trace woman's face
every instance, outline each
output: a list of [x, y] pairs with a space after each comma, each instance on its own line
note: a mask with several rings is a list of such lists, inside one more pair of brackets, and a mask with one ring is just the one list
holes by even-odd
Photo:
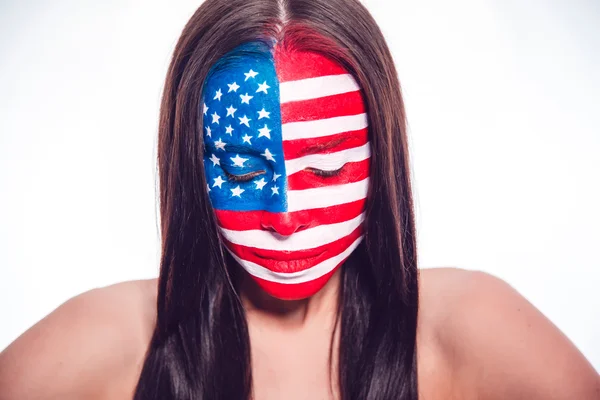
[[300, 299], [316, 294], [362, 240], [363, 214], [369, 179], [370, 146], [368, 140], [366, 112], [358, 84], [341, 66], [317, 54], [301, 52], [289, 52], [277, 49], [270, 60], [250, 58], [239, 60], [213, 76], [206, 82], [203, 101], [205, 154], [204, 161], [209, 194], [225, 245], [233, 256], [267, 293], [281, 299]]

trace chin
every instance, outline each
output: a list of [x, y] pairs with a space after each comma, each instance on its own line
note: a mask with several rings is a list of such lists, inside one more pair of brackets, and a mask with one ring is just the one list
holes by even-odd
[[312, 296], [320, 291], [325, 285], [334, 273], [339, 269], [341, 264], [325, 275], [310, 281], [301, 283], [290, 284], [286, 284], [269, 281], [251, 275], [252, 279], [268, 294], [271, 296], [281, 300], [301, 300]]

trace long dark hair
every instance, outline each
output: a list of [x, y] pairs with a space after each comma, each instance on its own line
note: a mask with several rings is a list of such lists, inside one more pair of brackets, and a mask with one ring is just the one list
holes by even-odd
[[157, 322], [135, 394], [135, 399], [185, 400], [214, 399], [250, 399], [252, 392], [252, 380], [249, 335], [244, 309], [239, 299], [233, 275], [238, 268], [225, 254], [207, 193], [203, 162], [202, 114], [200, 110], [203, 85], [212, 65], [224, 55], [245, 42], [262, 41], [319, 53], [343, 65], [355, 78], [362, 88], [369, 119], [369, 139], [372, 147], [370, 188], [366, 208], [365, 239], [341, 268], [341, 285], [338, 317], [341, 321], [338, 365], [340, 394], [343, 400], [417, 399], [416, 333], [418, 308], [418, 278], [415, 233], [404, 106], [393, 60], [379, 29], [368, 11], [356, 0], [206, 0], [185, 26], [175, 49], [166, 80], [161, 106], [158, 151], [162, 252], [157, 305]]

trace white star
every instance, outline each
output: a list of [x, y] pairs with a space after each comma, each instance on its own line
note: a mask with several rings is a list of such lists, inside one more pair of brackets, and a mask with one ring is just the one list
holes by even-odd
[[220, 165], [220, 159], [214, 154], [213, 153], [210, 159], [213, 163], [213, 166], [218, 165]]
[[264, 136], [270, 139], [270, 134], [271, 130], [268, 128], [266, 124], [265, 124], [264, 128], [259, 129], [259, 138]]
[[219, 186], [217, 187], [222, 188], [221, 184], [222, 185], [225, 181], [226, 180], [223, 180], [221, 176], [216, 177], [218, 178], [214, 178], [214, 185], [213, 183], [212, 187]]
[[209, 184], [207, 184], [207, 191], [210, 192], [211, 190]]
[[230, 127], [232, 126], [230, 124], [227, 128], [226, 126], [226, 132], [227, 134], [232, 135], [232, 133], [234, 129], [235, 128]]
[[265, 148], [265, 153], [264, 153], [260, 155], [264, 156], [267, 160], [275, 162], [275, 160], [272, 153], [270, 152], [268, 148]]
[[220, 117], [216, 112], [212, 114], [212, 119], [213, 117], [212, 123], [216, 123], [219, 124], [219, 121]]
[[228, 93], [232, 91], [234, 92], [238, 91], [237, 90], [240, 86], [235, 82], [231, 84], [227, 84], [229, 88]]
[[266, 90], [270, 88], [271, 87], [267, 85], [266, 80], [263, 84], [259, 84], [259, 88], [256, 91], [256, 93], [261, 92], [265, 92], [263, 93], [268, 94]]
[[239, 118], [240, 122], [240, 125], [242, 125], [242, 124], [247, 126], [248, 128], [249, 126], [249, 121], [251, 121], [251, 119], [248, 119], [245, 114], [244, 117]]
[[258, 112], [259, 116], [258, 118], [259, 120], [263, 118], [269, 118], [270, 112], [267, 112], [264, 108]]
[[230, 157], [230, 158], [233, 162], [234, 163], [233, 166], [244, 167], [244, 162], [248, 160], [247, 158], [243, 158], [238, 155], [240, 154], [236, 154], [236, 157]]
[[241, 192], [242, 194], [245, 190], [240, 188], [239, 184], [236, 188], [232, 189], [230, 189], [232, 193], [232, 197], [235, 196], [242, 198], [241, 197]]
[[246, 134], [241, 138], [243, 139], [243, 143], [248, 142], [246, 143], [251, 144], [250, 139], [253, 137], [251, 136], [250, 136]]
[[214, 96], [213, 100], [216, 99], [220, 101], [222, 94], [221, 89], [219, 89], [216, 91], [215, 98]]
[[275, 182], [280, 176], [281, 178], [281, 174], [274, 173], [272, 180], [273, 181]]
[[212, 133], [210, 128], [208, 125], [206, 128], [206, 134], [208, 137], [212, 137], [211, 136]]
[[253, 182], [256, 184], [256, 188], [254, 189], [260, 190], [264, 189], [262, 188], [268, 183], [263, 179], [265, 178], [261, 178], [260, 180]]
[[273, 186], [272, 188], [271, 186], [272, 194], [272, 195], [279, 194], [278, 189], [278, 187], [277, 186]]
[[225, 149], [226, 143], [221, 140], [221, 138], [218, 139], [218, 140], [214, 142], [216, 148], [224, 151]]
[[206, 106], [206, 103], [204, 103], [203, 108], [203, 114], [206, 115], [209, 108], [209, 107]]
[[234, 113], [238, 110], [232, 106], [234, 105], [231, 105], [230, 107], [225, 110], [227, 110], [227, 114], [226, 117], [229, 116], [230, 116], [234, 117]]
[[248, 73], [244, 73], [245, 77], [245, 81], [246, 81], [250, 78], [254, 78], [257, 74], [258, 76], [258, 72], [256, 72], [251, 69]]
[[249, 96], [247, 93], [244, 95], [240, 95], [241, 101], [243, 103], [245, 103], [249, 105], [250, 100], [254, 97], [253, 96]]

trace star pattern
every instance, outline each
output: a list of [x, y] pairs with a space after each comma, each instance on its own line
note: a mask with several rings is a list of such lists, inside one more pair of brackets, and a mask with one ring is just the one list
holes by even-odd
[[249, 160], [247, 158], [243, 158], [238, 154], [237, 153], [235, 157], [231, 157], [231, 159], [233, 162], [233, 166], [242, 167], [244, 167], [244, 162]]
[[215, 97], [214, 96], [213, 100], [215, 99], [220, 101], [220, 100], [222, 96], [221, 88], [220, 90], [219, 88], [216, 92]]
[[267, 182], [263, 179], [265, 178], [261, 178], [261, 179], [254, 182], [256, 186], [255, 189], [260, 190], [262, 190], [265, 185], [267, 185]]
[[263, 106], [262, 110], [258, 111], [259, 116], [258, 117], [259, 120], [263, 118], [269, 118], [270, 112], [267, 112]]
[[251, 69], [250, 70], [248, 73], [244, 73], [245, 77], [245, 81], [246, 81], [250, 78], [255, 78], [258, 74], [258, 72], [256, 72]]
[[250, 127], [249, 123], [250, 119], [249, 120], [245, 114], [244, 116], [239, 118], [240, 124], [240, 125], [244, 125], [248, 127]]
[[[281, 116], [279, 102], [279, 84], [272, 63], [267, 68], [261, 62], [251, 61], [234, 67], [212, 77], [205, 83], [206, 89], [201, 107], [204, 117], [205, 170], [207, 175], [207, 190], [214, 206], [218, 209], [265, 209], [258, 205], [265, 201], [270, 202], [269, 210], [284, 210], [286, 197], [283, 193], [287, 184], [286, 179], [278, 179], [285, 176], [285, 166], [282, 145]], [[229, 178], [225, 175], [242, 175], [260, 171], [254, 178], [245, 181]]]
[[232, 197], [235, 196], [236, 196], [241, 198], [241, 194], [246, 190], [240, 188], [240, 186], [239, 184], [236, 188], [230, 189], [232, 193]]
[[269, 161], [273, 161], [274, 162], [276, 161], [272, 154], [271, 153], [267, 147], [265, 150], [265, 153], [261, 154], [263, 156]]
[[271, 138], [270, 135], [271, 130], [268, 128], [266, 124], [264, 124], [266, 125], [262, 128], [258, 130], [259, 134], [258, 138], [262, 137], [266, 137], [270, 139]]
[[250, 100], [255, 96], [251, 96], [247, 93], [243, 95], [240, 95], [241, 101], [241, 102], [249, 105], [250, 104]]
[[237, 92], [237, 88], [238, 89], [241, 87], [235, 82], [231, 83], [233, 84], [228, 84], [229, 89], [228, 92], [229, 93], [233, 91], [233, 92]]
[[218, 140], [214, 142], [215, 147], [220, 150], [225, 150], [226, 143], [221, 140], [221, 138], [218, 139]]
[[259, 86], [257, 90], [256, 89], [256, 93], [263, 92], [266, 94], [268, 94], [268, 91], [267, 91], [270, 87], [269, 85], [268, 87], [266, 80], [263, 84], [259, 84]]
[[217, 176], [217, 178], [214, 178], [213, 188], [214, 187], [219, 186], [217, 187], [222, 188], [222, 184], [226, 181], [224, 180], [223, 180], [221, 176]]
[[230, 107], [226, 109], [227, 111], [227, 113], [226, 117], [230, 116], [234, 117], [234, 115], [237, 110], [237, 109], [233, 107], [233, 105], [230, 106]]

